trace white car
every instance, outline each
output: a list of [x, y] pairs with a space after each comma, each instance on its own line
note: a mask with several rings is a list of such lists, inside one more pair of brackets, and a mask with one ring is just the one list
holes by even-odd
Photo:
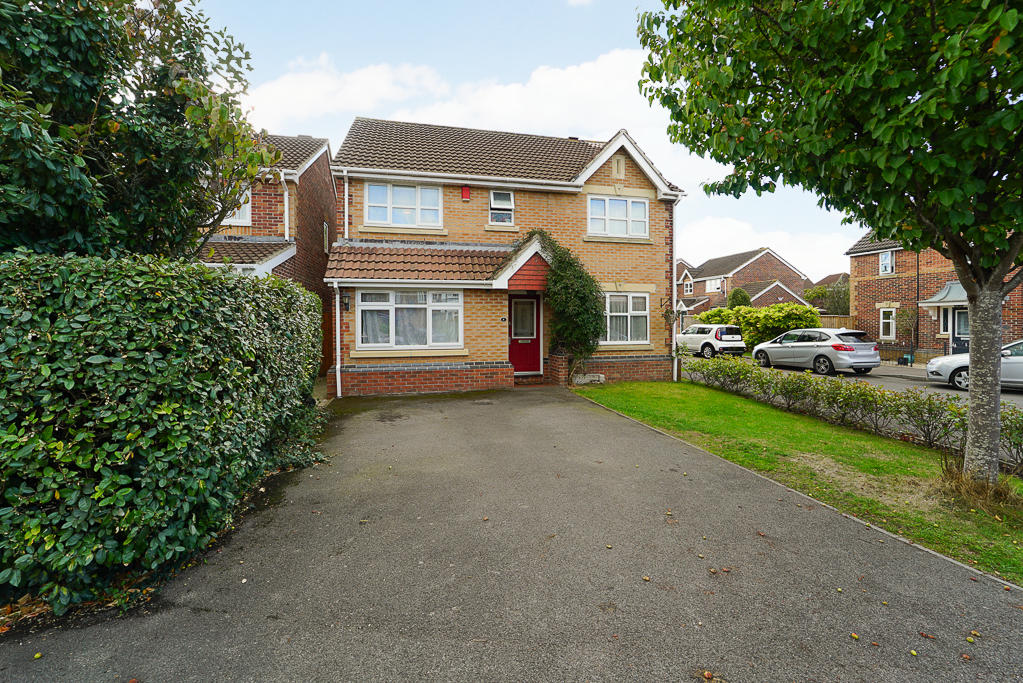
[[[926, 375], [929, 381], [944, 382], [957, 389], [969, 390], [969, 353], [962, 353], [937, 357], [930, 360], [926, 367]], [[1016, 341], [1002, 347], [1001, 372], [1001, 382], [1004, 386], [1017, 387], [1023, 387], [1023, 341]]]
[[740, 328], [734, 325], [714, 324], [696, 324], [687, 328], [676, 336], [676, 341], [680, 351], [701, 355], [706, 358], [711, 358], [719, 353], [734, 355], [741, 355], [745, 352], [746, 348], [741, 336]]

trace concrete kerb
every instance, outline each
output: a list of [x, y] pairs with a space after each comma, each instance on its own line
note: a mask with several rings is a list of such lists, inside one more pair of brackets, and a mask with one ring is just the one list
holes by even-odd
[[1019, 591], [1023, 591], [1023, 587], [995, 576], [947, 556], [859, 518], [844, 512], [825, 502], [821, 501], [799, 491], [790, 488], [762, 474], [716, 455], [671, 433], [655, 427], [635, 418], [608, 407], [586, 396], [573, 392], [577, 396], [607, 411], [629, 420], [660, 434], [719, 459], [735, 468], [745, 471], [786, 491], [813, 502], [863, 526], [916, 549], [935, 556], [1003, 586], [1007, 586]]

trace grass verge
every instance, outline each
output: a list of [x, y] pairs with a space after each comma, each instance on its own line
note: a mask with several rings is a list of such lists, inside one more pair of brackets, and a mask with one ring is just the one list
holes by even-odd
[[[1023, 509], [1004, 505], [971, 508], [942, 493], [939, 483], [941, 471], [938, 451], [848, 428], [840, 427], [697, 384], [685, 382], [637, 382], [578, 388], [577, 393], [619, 412], [676, 435], [716, 455], [763, 474], [776, 481], [915, 542], [1017, 584], [1023, 584]], [[1015, 479], [1011, 485], [1023, 493], [1023, 483]]]

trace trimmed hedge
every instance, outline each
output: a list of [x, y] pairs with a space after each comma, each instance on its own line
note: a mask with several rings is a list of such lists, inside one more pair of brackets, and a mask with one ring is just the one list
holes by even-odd
[[774, 338], [788, 330], [819, 327], [821, 323], [820, 314], [814, 309], [797, 303], [779, 303], [757, 308], [746, 306], [736, 306], [732, 308], [717, 308], [709, 310], [697, 316], [698, 321], [709, 324], [731, 324], [739, 326], [745, 343], [750, 350], [756, 345]]
[[278, 279], [245, 277], [193, 263], [137, 256], [118, 260], [71, 256], [57, 257], [16, 252], [0, 255], [0, 501], [0, 601], [28, 592], [46, 599], [59, 613], [72, 603], [99, 596], [122, 576], [171, 564], [208, 545], [232, 518], [237, 501], [267, 471], [312, 461], [309, 432], [319, 420], [310, 390], [319, 365], [321, 328], [320, 300], [297, 285]]
[[[807, 414], [835, 424], [854, 427], [884, 436], [909, 439], [956, 456], [964, 451], [967, 428], [967, 406], [959, 396], [913, 388], [900, 392], [859, 380], [830, 377], [815, 377], [808, 372], [795, 373], [763, 368], [741, 360], [721, 356], [711, 359], [682, 357], [679, 368], [688, 379], [777, 406], [789, 411]], [[1023, 409], [1008, 403], [1002, 405], [1002, 426], [1001, 447], [1003, 464], [1012, 472], [1023, 476]]]

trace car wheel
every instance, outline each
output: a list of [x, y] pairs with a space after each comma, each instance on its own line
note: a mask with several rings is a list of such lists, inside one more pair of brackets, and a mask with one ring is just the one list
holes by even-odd
[[813, 366], [814, 372], [820, 375], [830, 375], [834, 373], [834, 366], [831, 360], [826, 356], [821, 355], [814, 359]]
[[768, 354], [764, 351], [758, 351], [755, 357], [756, 361], [760, 367], [769, 368], [771, 364]]
[[715, 354], [715, 351], [712, 345], [706, 343], [702, 348], [702, 356], [707, 359], [713, 358]]
[[969, 390], [969, 372], [968, 368], [960, 368], [952, 373], [949, 379], [949, 384], [953, 387], [965, 391]]
[[859, 375], [865, 375], [871, 372], [871, 368], [854, 368], [854, 372]]

